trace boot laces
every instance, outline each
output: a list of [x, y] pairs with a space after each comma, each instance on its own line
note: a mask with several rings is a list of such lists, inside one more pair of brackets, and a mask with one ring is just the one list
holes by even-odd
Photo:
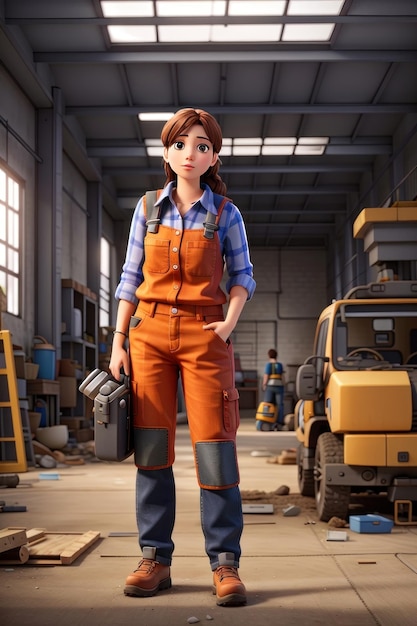
[[142, 571], [142, 572], [151, 573], [156, 566], [157, 563], [158, 562], [152, 559], [148, 559], [144, 558], [138, 564], [138, 566], [135, 572]]
[[238, 575], [237, 568], [236, 568], [232, 566], [219, 566], [221, 567], [217, 568], [216, 572], [220, 581], [221, 581], [225, 578], [233, 578], [237, 580], [241, 580], [240, 579]]

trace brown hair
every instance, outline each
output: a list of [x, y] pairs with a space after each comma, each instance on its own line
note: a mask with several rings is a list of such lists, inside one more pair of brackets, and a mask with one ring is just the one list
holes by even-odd
[[277, 356], [277, 351], [274, 349], [270, 349], [268, 352], [268, 357], [272, 359], [276, 359], [278, 355]]
[[[161, 140], [165, 148], [169, 148], [177, 139], [180, 134], [197, 124], [201, 125], [206, 133], [208, 138], [213, 145], [213, 149], [215, 153], [219, 154], [222, 144], [222, 134], [220, 126], [213, 116], [201, 109], [186, 108], [180, 110], [171, 118], [167, 121], [162, 130], [161, 135]], [[201, 182], [209, 185], [213, 192], [221, 195], [225, 195], [227, 190], [226, 186], [218, 173], [220, 162], [218, 159], [215, 164], [207, 170], [201, 178]], [[168, 163], [164, 161], [164, 167], [166, 176], [166, 180], [164, 186], [170, 182], [176, 180], [176, 175]]]

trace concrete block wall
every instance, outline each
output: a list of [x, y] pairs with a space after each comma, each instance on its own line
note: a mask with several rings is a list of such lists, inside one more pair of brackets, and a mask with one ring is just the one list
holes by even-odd
[[253, 299], [246, 305], [233, 337], [235, 351], [239, 354], [243, 369], [256, 370], [261, 379], [267, 358], [267, 352], [271, 347], [277, 349], [280, 361], [284, 364], [287, 380], [294, 380], [296, 366], [302, 363], [312, 352], [315, 328], [319, 314], [328, 303], [326, 292], [326, 266], [327, 260], [325, 251], [297, 250], [272, 250], [252, 249], [251, 254], [257, 286]]

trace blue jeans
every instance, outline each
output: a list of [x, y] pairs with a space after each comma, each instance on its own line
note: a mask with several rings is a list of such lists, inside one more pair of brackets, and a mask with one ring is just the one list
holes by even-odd
[[277, 423], [283, 425], [284, 423], [284, 386], [267, 386], [265, 390], [264, 397], [264, 401], [271, 403], [278, 407]]
[[[158, 470], [137, 470], [136, 487], [136, 513], [140, 547], [149, 546], [156, 548], [156, 557], [159, 562], [165, 565], [171, 564], [174, 547], [172, 536], [175, 520], [175, 510], [176, 504], [175, 485], [172, 467]], [[225, 552], [230, 552], [234, 554], [236, 567], [238, 567], [241, 553], [240, 540], [243, 528], [243, 518], [240, 491], [237, 486], [229, 488], [216, 490], [200, 489], [201, 524], [205, 540], [205, 548], [213, 571], [218, 565], [218, 555]]]

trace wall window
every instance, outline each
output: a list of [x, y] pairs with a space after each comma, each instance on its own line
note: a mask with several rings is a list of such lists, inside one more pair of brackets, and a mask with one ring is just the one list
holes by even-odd
[[20, 300], [21, 264], [20, 260], [21, 252], [21, 209], [22, 186], [0, 165], [0, 287], [6, 296], [6, 311], [16, 316], [20, 314]]
[[111, 256], [111, 249], [109, 241], [102, 236], [101, 241], [100, 280], [99, 312], [99, 327], [110, 326], [110, 278]]

